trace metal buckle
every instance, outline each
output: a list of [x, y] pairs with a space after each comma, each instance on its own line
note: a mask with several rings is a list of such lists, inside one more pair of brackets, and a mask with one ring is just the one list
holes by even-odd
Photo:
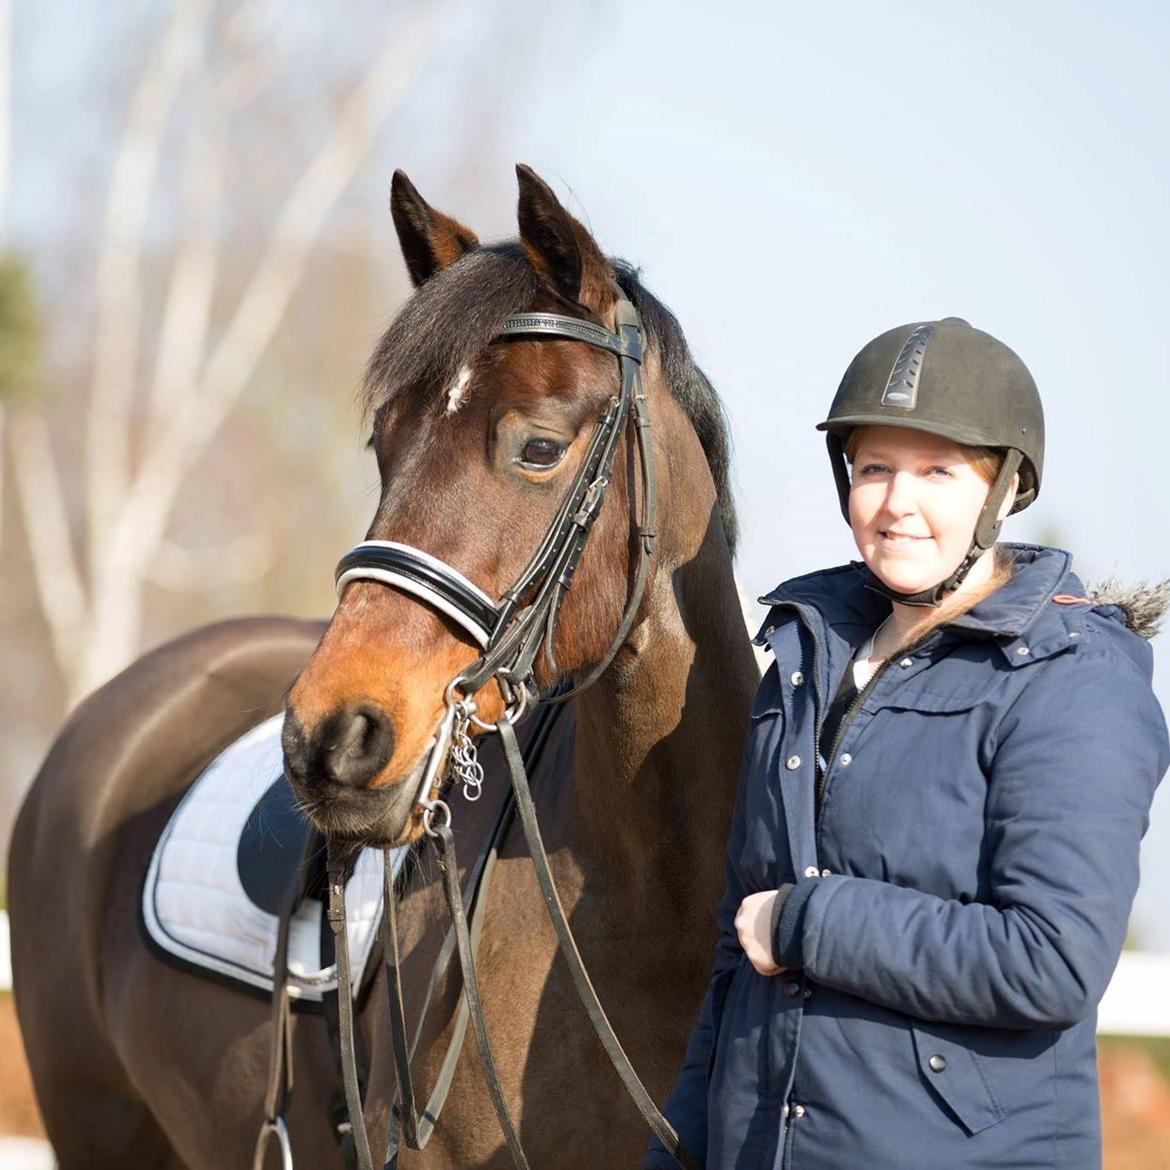
[[293, 1157], [287, 1127], [281, 1116], [263, 1122], [257, 1141], [254, 1154], [252, 1170], [263, 1170], [266, 1151], [271, 1140], [275, 1135], [280, 1149], [282, 1170], [293, 1170]]

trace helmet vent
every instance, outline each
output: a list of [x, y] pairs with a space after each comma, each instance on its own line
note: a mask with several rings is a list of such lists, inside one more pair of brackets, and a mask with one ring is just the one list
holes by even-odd
[[913, 330], [904, 344], [896, 359], [880, 401], [880, 405], [912, 410], [916, 407], [917, 391], [924, 357], [928, 344], [934, 333], [934, 325], [924, 323]]

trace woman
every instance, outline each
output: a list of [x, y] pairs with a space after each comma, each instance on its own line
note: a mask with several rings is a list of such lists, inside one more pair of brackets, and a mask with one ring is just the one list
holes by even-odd
[[[1127, 624], [1128, 610], [1085, 594], [1065, 552], [1044, 546], [995, 543], [1001, 520], [1034, 500], [1041, 481], [1044, 419], [1033, 379], [1013, 351], [960, 319], [891, 329], [866, 346], [851, 363], [824, 423], [840, 501], [863, 561], [789, 580], [763, 600], [772, 607], [758, 638], [775, 656], [756, 693], [728, 851], [720, 937], [711, 984], [667, 1112], [687, 1147], [712, 1169], [791, 1167], [795, 1170], [1094, 1169], [1101, 1165], [1094, 1012], [1118, 959], [1138, 878], [1138, 852], [1154, 790], [1170, 761], [1165, 722], [1150, 685], [1152, 650]], [[1165, 600], [1157, 591], [1134, 608], [1157, 620]], [[646, 1167], [675, 1165], [654, 1143]]]

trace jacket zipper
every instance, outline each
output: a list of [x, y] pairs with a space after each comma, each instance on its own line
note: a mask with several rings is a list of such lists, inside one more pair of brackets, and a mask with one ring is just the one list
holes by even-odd
[[794, 1133], [795, 1119], [789, 1115], [785, 1119], [784, 1129], [782, 1139], [781, 1170], [791, 1170], [792, 1164], [792, 1144]]
[[[816, 755], [817, 780], [815, 799], [815, 824], [819, 826], [822, 803], [829, 773], [837, 750], [849, 726], [859, 709], [891, 664], [892, 655], [883, 661], [855, 698], [843, 716], [826, 757], [823, 769], [820, 764], [819, 746]], [[933, 629], [921, 638], [898, 651], [899, 660], [920, 647], [937, 631]], [[820, 728], [818, 721], [817, 732], [814, 743], [818, 745]], [[845, 668], [852, 669], [852, 662]]]

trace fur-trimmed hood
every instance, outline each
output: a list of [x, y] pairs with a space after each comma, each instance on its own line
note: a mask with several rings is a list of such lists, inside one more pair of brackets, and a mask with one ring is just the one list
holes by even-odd
[[1087, 595], [1099, 606], [1114, 606], [1123, 611], [1126, 626], [1144, 639], [1150, 640], [1159, 632], [1165, 612], [1170, 605], [1170, 578], [1151, 583], [1142, 582], [1126, 585], [1118, 581], [1113, 575], [1087, 590]]

